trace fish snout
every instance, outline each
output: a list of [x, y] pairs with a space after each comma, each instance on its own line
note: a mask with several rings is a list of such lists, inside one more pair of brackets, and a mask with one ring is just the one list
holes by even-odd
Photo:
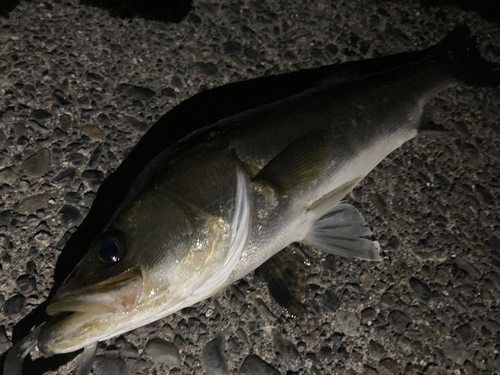
[[128, 312], [134, 309], [138, 304], [141, 298], [143, 289], [143, 279], [141, 270], [137, 268], [132, 269], [93, 285], [75, 290], [72, 290], [69, 285], [60, 290], [46, 310], [49, 315], [54, 316], [68, 312], [93, 313], [97, 314], [102, 313]]

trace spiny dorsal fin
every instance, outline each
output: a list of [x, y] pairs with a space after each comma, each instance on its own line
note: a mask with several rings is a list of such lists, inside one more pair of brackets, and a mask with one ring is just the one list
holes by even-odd
[[315, 132], [300, 138], [294, 141], [275, 157], [255, 176], [254, 181], [266, 183], [270, 185], [280, 194], [285, 195], [293, 190], [301, 187], [314, 179], [323, 171], [331, 151], [330, 143], [325, 132]]

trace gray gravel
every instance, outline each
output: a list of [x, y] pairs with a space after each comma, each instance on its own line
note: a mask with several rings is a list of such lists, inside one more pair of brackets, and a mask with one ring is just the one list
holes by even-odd
[[[206, 2], [195, 1], [193, 13], [179, 24], [113, 19], [104, 11], [79, 5], [76, 0], [22, 2], [7, 19], [0, 19], [0, 198], [0, 352], [9, 348], [14, 325], [45, 300], [50, 290], [55, 262], [65, 242], [86, 214], [103, 179], [116, 169], [144, 133], [169, 109], [203, 89], [260, 76], [424, 48], [439, 40], [458, 23], [466, 22], [478, 36], [482, 52], [491, 59], [500, 59], [500, 26], [483, 21], [477, 14], [450, 8], [422, 8], [418, 0], [405, 2], [256, 1]], [[435, 121], [451, 131], [448, 136], [416, 138], [392, 154], [357, 187], [348, 199], [362, 212], [382, 246], [384, 261], [378, 264], [337, 258], [306, 247], [312, 265], [303, 268], [310, 286], [307, 314], [301, 318], [293, 318], [272, 300], [263, 281], [251, 275], [208, 300], [103, 344], [94, 368], [95, 373], [180, 374], [202, 374], [210, 362], [223, 373], [235, 374], [259, 367], [271, 374], [393, 374], [488, 375], [500, 373], [500, 209], [500, 134], [499, 89], [462, 88], [445, 91], [432, 102]], [[167, 363], [145, 351], [152, 339], [164, 339], [176, 348]], [[71, 362], [48, 374], [68, 374], [75, 362]]]
[[202, 351], [201, 358], [201, 362], [203, 369], [207, 374], [220, 375], [225, 375], [229, 374], [227, 359], [224, 353], [225, 341], [224, 336], [219, 334], [216, 338], [208, 342], [204, 347]]
[[162, 363], [169, 367], [179, 367], [181, 363], [181, 359], [180, 357], [178, 348], [174, 344], [159, 338], [154, 338], [149, 340], [144, 350], [145, 353], [149, 355], [154, 362]]

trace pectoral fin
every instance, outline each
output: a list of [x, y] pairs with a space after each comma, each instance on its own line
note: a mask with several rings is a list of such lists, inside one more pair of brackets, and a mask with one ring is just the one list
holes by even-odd
[[286, 194], [301, 187], [314, 179], [323, 171], [331, 151], [331, 147], [325, 132], [316, 132], [300, 138], [294, 141], [275, 157], [255, 176], [254, 181], [267, 183], [280, 194]]
[[373, 235], [364, 218], [353, 206], [343, 203], [336, 205], [329, 211], [315, 222], [312, 227], [306, 238], [303, 242], [331, 254], [338, 255], [350, 258], [374, 261], [381, 261], [379, 243], [362, 237]]

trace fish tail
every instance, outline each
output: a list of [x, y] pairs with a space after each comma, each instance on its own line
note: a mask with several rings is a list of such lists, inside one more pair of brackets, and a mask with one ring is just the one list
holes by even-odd
[[471, 30], [466, 25], [459, 25], [454, 28], [436, 47], [440, 54], [444, 54], [453, 66], [452, 70], [455, 79], [467, 85], [484, 87], [500, 85], [500, 64], [488, 61], [481, 54], [478, 49], [476, 36], [471, 36]]

